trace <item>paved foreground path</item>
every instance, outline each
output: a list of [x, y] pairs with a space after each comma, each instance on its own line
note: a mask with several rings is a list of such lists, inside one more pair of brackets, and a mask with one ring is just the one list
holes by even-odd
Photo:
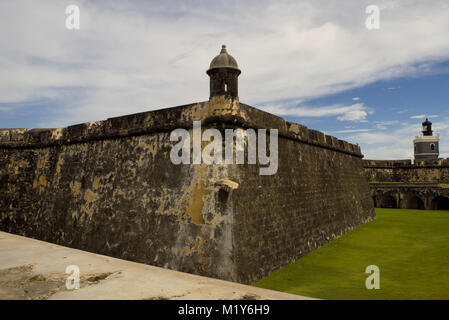
[[[7, 233], [0, 231], [0, 299], [289, 299], [310, 299], [305, 297], [258, 288], [226, 281], [194, 275], [91, 253]], [[79, 267], [80, 288], [76, 290], [67, 290], [66, 281], [70, 274], [65, 274], [68, 265], [75, 265]]]

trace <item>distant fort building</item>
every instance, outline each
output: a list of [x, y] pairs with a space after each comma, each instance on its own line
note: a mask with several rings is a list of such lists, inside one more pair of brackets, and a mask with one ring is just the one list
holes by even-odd
[[371, 192], [375, 206], [383, 208], [421, 209], [442, 210], [449, 210], [449, 158], [445, 159], [439, 157], [439, 134], [433, 136], [432, 124], [427, 118], [422, 124], [422, 133], [413, 139], [414, 147], [414, 164], [410, 159], [402, 160], [363, 160], [364, 164], [365, 174], [371, 187]]
[[417, 135], [413, 141], [414, 145], [414, 158], [415, 162], [420, 161], [434, 159], [438, 159], [439, 155], [439, 134], [433, 136], [432, 126], [432, 122], [427, 119], [422, 123], [422, 131], [420, 135]]

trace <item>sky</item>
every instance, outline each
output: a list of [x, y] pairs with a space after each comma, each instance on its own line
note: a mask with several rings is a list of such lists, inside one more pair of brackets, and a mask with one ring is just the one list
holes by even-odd
[[[239, 78], [239, 97], [242, 102], [361, 146], [362, 152], [367, 159], [405, 159], [413, 157], [412, 139], [420, 132], [421, 123], [427, 116], [433, 123], [434, 131], [441, 134], [440, 157], [449, 157], [449, 0], [406, 0], [394, 1], [334, 0], [276, 1], [252, 0], [204, 1], [130, 1], [122, 0], [72, 1], [0, 1], [0, 128], [55, 128], [122, 115], [153, 110], [207, 100], [209, 96], [209, 80], [206, 71], [212, 58], [218, 54], [223, 43], [237, 61], [242, 72]], [[70, 30], [66, 27], [67, 5], [77, 5], [80, 10], [80, 30]], [[379, 7], [379, 29], [368, 29], [365, 23], [370, 14], [365, 11], [368, 4]]]

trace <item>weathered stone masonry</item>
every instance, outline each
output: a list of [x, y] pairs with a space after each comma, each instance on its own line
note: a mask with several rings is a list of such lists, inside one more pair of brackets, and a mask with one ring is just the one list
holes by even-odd
[[406, 182], [419, 183], [429, 182], [438, 183], [449, 183], [449, 158], [447, 159], [440, 159], [421, 161], [412, 164], [411, 160], [363, 160], [366, 175], [368, 180], [372, 182], [399, 182], [408, 183]]
[[[245, 105], [232, 98], [216, 97], [209, 101], [56, 129], [28, 130], [8, 129], [0, 130], [0, 230], [102, 254], [198, 274], [245, 283], [256, 281], [355, 227], [375, 217], [369, 186], [364, 175], [359, 147]], [[273, 176], [259, 176], [259, 165], [173, 165], [170, 160], [170, 150], [174, 143], [169, 140], [170, 131], [176, 128], [191, 129], [193, 120], [202, 120], [202, 128], [262, 128], [279, 130], [279, 169]]]
[[366, 176], [370, 184], [374, 202], [377, 207], [415, 209], [430, 209], [449, 210], [449, 159], [430, 159], [432, 160], [418, 161], [412, 164], [411, 160], [363, 160]]

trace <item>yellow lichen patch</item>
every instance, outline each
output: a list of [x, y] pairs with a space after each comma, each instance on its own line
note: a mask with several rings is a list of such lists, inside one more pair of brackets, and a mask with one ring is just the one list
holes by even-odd
[[204, 119], [210, 116], [223, 115], [237, 115], [245, 119], [246, 119], [246, 114], [240, 107], [240, 105], [237, 99], [230, 99], [223, 96], [213, 97], [210, 101], [203, 103], [199, 103], [184, 111], [181, 117], [182, 119], [199, 120]]
[[43, 187], [47, 186], [47, 181], [45, 176], [43, 175], [42, 174], [39, 178], [39, 185], [41, 186], [45, 186]]
[[125, 136], [129, 134], [127, 133], [130, 132], [126, 129], [120, 129], [119, 131], [119, 135]]
[[94, 190], [97, 190], [99, 186], [100, 179], [99, 178], [95, 178], [94, 183], [93, 181], [93, 186]]
[[158, 150], [157, 146], [157, 142], [156, 141], [151, 143], [147, 143], [143, 141], [140, 141], [138, 145], [140, 147], [147, 150], [151, 154], [153, 159], [154, 159]]
[[205, 187], [205, 178], [204, 176], [207, 170], [207, 166], [195, 166], [196, 170], [198, 174], [196, 178], [193, 182], [191, 186], [187, 188], [186, 192], [182, 199], [183, 209], [190, 217], [193, 224], [199, 225], [204, 223], [204, 219], [202, 214], [202, 210], [204, 206], [204, 201], [203, 197], [213, 192]]
[[51, 139], [53, 140], [57, 140], [62, 138], [63, 133], [63, 129], [61, 128], [57, 128], [51, 131]]
[[64, 161], [62, 157], [60, 155], [56, 164], [56, 170], [57, 174], [60, 174], [61, 170], [61, 165], [62, 165]]
[[25, 167], [29, 165], [29, 163], [25, 160], [20, 160], [18, 163], [18, 165], [21, 169], [21, 167]]
[[93, 121], [85, 123], [88, 129], [90, 129], [95, 126], [101, 126], [102, 124], [102, 122], [100, 121]]
[[47, 159], [45, 159], [39, 158], [37, 162], [37, 168], [40, 169], [44, 168], [47, 162]]
[[145, 122], [151, 122], [153, 121], [153, 117], [152, 114], [147, 114], [145, 117], [144, 123]]
[[290, 131], [296, 134], [299, 134], [300, 133], [300, 129], [298, 124], [294, 123], [290, 126], [289, 130], [290, 128]]
[[225, 115], [229, 114], [233, 115], [237, 115], [245, 119], [246, 115], [244, 111], [240, 108], [239, 100], [234, 99], [232, 100], [222, 96], [212, 98], [207, 104], [209, 111], [215, 115]]
[[99, 199], [99, 195], [98, 194], [93, 192], [89, 189], [85, 191], [84, 195], [84, 199], [86, 202], [82, 209], [87, 215], [87, 216], [91, 217], [93, 213], [93, 210], [91, 206], [89, 205], [93, 202]]
[[200, 242], [200, 238], [198, 236], [196, 239], [194, 248], [191, 250], [194, 251], [198, 250]]
[[200, 104], [196, 104], [191, 108], [184, 110], [181, 117], [182, 119], [197, 120], [203, 119], [209, 115], [205, 104], [198, 103]]
[[178, 220], [180, 224], [183, 221], [180, 219], [182, 212], [179, 207], [173, 208], [175, 207], [171, 207], [170, 203], [170, 199], [171, 199], [176, 196], [169, 190], [165, 188], [162, 188], [162, 194], [159, 200], [159, 206], [157, 210], [155, 212], [156, 214], [165, 215], [173, 215], [178, 216]]
[[90, 203], [99, 199], [99, 195], [98, 194], [93, 192], [89, 189], [85, 191], [84, 196], [84, 200], [89, 203]]
[[[200, 241], [201, 240], [200, 237], [196, 237], [196, 239], [193, 247], [186, 246], [183, 248], [183, 252], [186, 254], [190, 254], [198, 250], [199, 249]], [[189, 238], [189, 242], [193, 242], [193, 240], [190, 236]]]
[[81, 186], [81, 183], [77, 181], [72, 182], [70, 183], [70, 187], [72, 191], [72, 192], [75, 196], [79, 194]]
[[144, 163], [143, 159], [141, 158], [139, 158], [136, 162], [138, 166], [138, 167], [142, 167]]
[[0, 130], [0, 137], [2, 136], [6, 138], [4, 139], [0, 139], [4, 141], [9, 141], [9, 134], [10, 136], [9, 130]]

